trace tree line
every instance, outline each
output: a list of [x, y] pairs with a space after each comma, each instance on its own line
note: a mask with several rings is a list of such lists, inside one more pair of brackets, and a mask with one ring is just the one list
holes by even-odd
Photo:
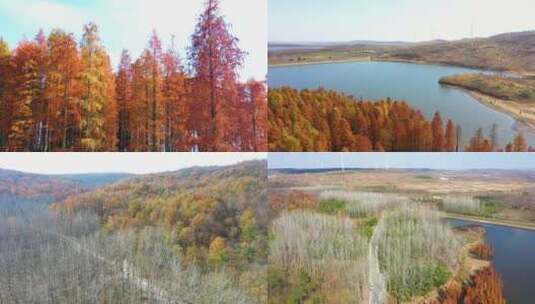
[[238, 47], [238, 39], [229, 30], [229, 25], [220, 14], [218, 0], [209, 0], [196, 25], [187, 54], [187, 64], [182, 63], [173, 41], [165, 51], [159, 36], [154, 31], [146, 48], [138, 59], [133, 60], [128, 51], [123, 50], [117, 72], [113, 71], [108, 54], [101, 41], [97, 24], [91, 23], [84, 26], [82, 39], [78, 45], [73, 34], [55, 28], [47, 37], [42, 30], [31, 40], [22, 40], [13, 51], [0, 38], [0, 149], [10, 151], [261, 151], [267, 150], [266, 91], [264, 82], [252, 80], [240, 83], [237, 70], [243, 63], [246, 54]]
[[269, 151], [352, 151], [365, 152], [369, 151], [452, 152], [466, 151], [477, 152], [504, 151], [521, 152], [529, 149], [522, 134], [518, 134], [516, 138], [504, 148], [497, 147], [497, 126], [492, 127], [490, 139], [485, 136], [482, 129], [478, 130], [471, 139], [468, 146], [464, 146], [461, 126], [450, 119], [445, 121], [437, 111], [432, 120], [427, 120], [419, 110], [413, 108], [405, 101], [394, 101], [389, 98], [375, 102], [369, 101], [358, 101], [353, 97], [335, 91], [322, 89], [301, 91], [288, 87], [269, 89], [268, 96], [269, 143]]

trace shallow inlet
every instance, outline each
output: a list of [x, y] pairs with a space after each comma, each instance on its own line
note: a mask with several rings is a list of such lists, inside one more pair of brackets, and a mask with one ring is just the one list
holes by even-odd
[[[463, 142], [467, 145], [471, 137], [480, 126], [488, 136], [493, 124], [498, 125], [498, 138], [499, 146], [503, 147], [518, 134], [517, 123], [512, 117], [487, 107], [477, 101], [466, 92], [460, 89], [440, 85], [438, 82], [441, 77], [464, 73], [484, 72], [479, 70], [457, 67], [434, 65], [392, 62], [382, 62], [367, 61], [363, 62], [352, 62], [302, 65], [269, 68], [268, 83], [270, 88], [289, 86], [299, 89], [314, 89], [320, 87], [336, 90], [353, 96], [359, 99], [374, 100], [384, 99], [388, 97], [397, 100], [405, 100], [415, 108], [420, 110], [430, 121], [436, 111], [440, 112], [445, 124], [447, 119], [451, 119], [462, 127], [462, 134]], [[524, 135], [530, 145], [535, 146], [535, 133], [524, 130]]]
[[535, 231], [490, 224], [482, 224], [464, 220], [450, 219], [449, 222], [455, 227], [470, 225], [475, 224], [484, 227], [486, 231], [486, 240], [488, 244], [492, 246], [494, 253], [492, 263], [500, 275], [504, 285], [504, 293], [508, 303], [531, 303], [535, 297], [535, 288], [532, 287], [535, 280], [535, 265], [534, 261], [535, 253]]

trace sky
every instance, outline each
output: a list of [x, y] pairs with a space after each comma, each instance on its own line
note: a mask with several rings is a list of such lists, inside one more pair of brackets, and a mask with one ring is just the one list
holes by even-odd
[[424, 41], [436, 39], [452, 40], [470, 37], [485, 37], [500, 33], [516, 31], [535, 30], [535, 1], [531, 0], [373, 0], [337, 0], [333, 1], [317, 0], [269, 0], [269, 41], [275, 42], [292, 41], [340, 41], [363, 40], [390, 41]]
[[[183, 59], [186, 55], [186, 49], [198, 18], [202, 11], [205, 0], [0, 0], [0, 37], [4, 38], [12, 48], [24, 37], [32, 39], [41, 27], [48, 34], [51, 29], [59, 27], [74, 34], [80, 41], [84, 24], [93, 21], [99, 26], [101, 38], [111, 57], [114, 67], [117, 67], [123, 47], [128, 49], [134, 59], [139, 57], [147, 45], [153, 29], [157, 31], [165, 47], [171, 44], [171, 36], [176, 35], [175, 43]], [[245, 63], [239, 75], [244, 81], [252, 77], [264, 80], [267, 73], [267, 50], [266, 46], [267, 34], [267, 0], [221, 0], [221, 12], [232, 26], [231, 30], [240, 40], [240, 47], [248, 53]]]
[[16, 170], [29, 173], [46, 174], [104, 173], [129, 173], [140, 174], [173, 171], [194, 166], [219, 166], [235, 164], [244, 161], [256, 159], [267, 159], [267, 153], [123, 153], [112, 152], [108, 153], [0, 153], [0, 169]]
[[535, 169], [535, 153], [269, 153], [268, 160], [269, 169], [285, 168], [308, 169], [335, 168], [374, 168], [379, 169], [400, 168], [411, 169], [409, 168], [426, 169], [455, 170], [472, 169]]

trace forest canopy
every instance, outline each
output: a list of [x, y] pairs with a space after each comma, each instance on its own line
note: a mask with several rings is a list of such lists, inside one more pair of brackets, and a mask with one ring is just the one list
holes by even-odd
[[24, 39], [12, 50], [0, 37], [0, 149], [11, 151], [267, 151], [266, 92], [265, 83], [251, 79], [245, 83], [240, 82], [237, 71], [247, 55], [238, 47], [238, 38], [234, 36], [219, 10], [219, 0], [209, 0], [198, 19], [187, 54], [187, 61], [182, 61], [173, 42], [166, 48], [154, 30], [146, 48], [137, 59], [133, 59], [127, 50], [123, 51], [119, 66], [114, 70], [96, 24], [90, 23], [84, 26], [82, 39], [78, 43], [72, 34], [55, 28], [46, 36], [42, 30], [31, 40]]
[[453, 121], [442, 118], [438, 111], [429, 122], [419, 110], [412, 108], [407, 102], [388, 99], [377, 101], [365, 101], [334, 91], [321, 88], [314, 90], [298, 90], [288, 87], [269, 89], [268, 96], [269, 143], [269, 151], [305, 152], [320, 151], [365, 152], [369, 151], [422, 152], [455, 152], [462, 151], [481, 152], [500, 151], [521, 152], [529, 150], [526, 141], [521, 133], [504, 148], [496, 146], [496, 127], [491, 128], [490, 137], [486, 137], [481, 128], [476, 132], [466, 147], [462, 140], [462, 128]]

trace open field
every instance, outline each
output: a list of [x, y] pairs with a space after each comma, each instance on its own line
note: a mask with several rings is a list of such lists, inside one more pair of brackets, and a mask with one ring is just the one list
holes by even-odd
[[535, 224], [535, 189], [533, 185], [535, 181], [535, 173], [531, 171], [495, 170], [451, 171], [417, 170], [394, 170], [359, 170], [342, 172], [338, 171], [315, 173], [291, 174], [287, 171], [272, 171], [269, 179], [270, 187], [282, 192], [304, 192], [314, 197], [325, 191], [339, 190], [346, 191], [358, 191], [388, 193], [394, 193], [426, 203], [439, 204], [446, 195], [461, 195], [479, 198], [484, 206], [491, 206], [485, 210], [485, 214], [478, 214], [479, 218], [510, 224], [526, 225]]

